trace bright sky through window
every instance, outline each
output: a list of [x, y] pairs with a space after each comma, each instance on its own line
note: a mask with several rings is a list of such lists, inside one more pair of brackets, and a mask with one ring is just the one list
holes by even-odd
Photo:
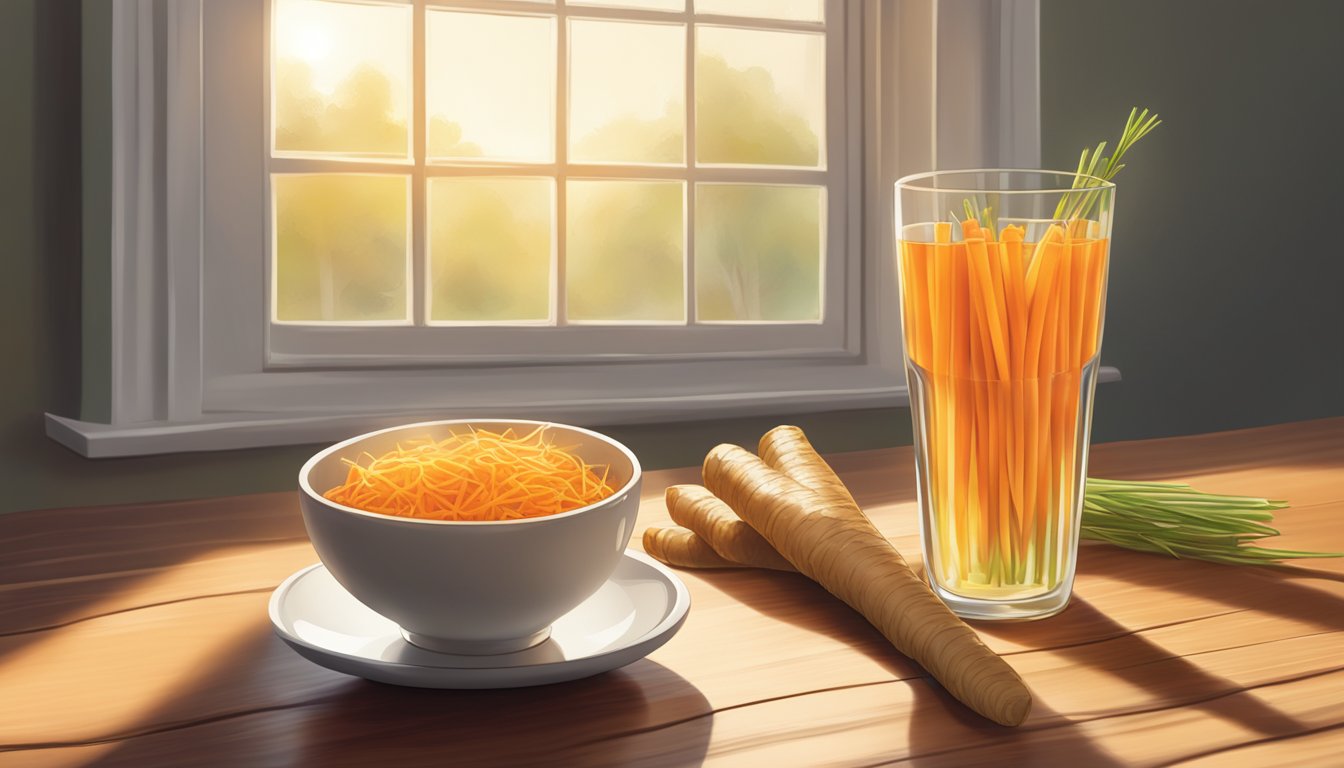
[[313, 87], [322, 94], [330, 95], [361, 66], [371, 67], [387, 76], [393, 91], [394, 116], [403, 122], [409, 112], [409, 91], [411, 8], [328, 2], [321, 0], [284, 0], [276, 3], [273, 21], [277, 60], [296, 59], [311, 69]]
[[[655, 162], [681, 163], [684, 159], [685, 31], [679, 25], [578, 20], [570, 20], [570, 142], [574, 161]], [[619, 147], [612, 134], [638, 134], [637, 142], [621, 141]], [[634, 142], [644, 146], [631, 147]]]
[[431, 121], [429, 151], [432, 156], [480, 157], [545, 163], [554, 157], [555, 67], [555, 19], [546, 17], [500, 15], [432, 10], [427, 13], [427, 47], [426, 98], [429, 117], [459, 125], [461, 141], [478, 151], [446, 148], [437, 138]]

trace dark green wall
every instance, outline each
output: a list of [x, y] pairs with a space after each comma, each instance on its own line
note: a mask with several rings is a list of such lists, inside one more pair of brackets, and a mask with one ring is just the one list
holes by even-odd
[[[1072, 168], [1080, 147], [1114, 135], [1133, 102], [1156, 108], [1168, 122], [1139, 146], [1121, 181], [1104, 361], [1122, 368], [1126, 381], [1099, 388], [1095, 436], [1100, 441], [1224, 429], [1344, 413], [1344, 239], [1312, 236], [1323, 227], [1333, 229], [1341, 207], [1338, 91], [1344, 83], [1334, 32], [1344, 27], [1344, 3], [1111, 2], [1099, 0], [1042, 0], [1043, 135], [1046, 165]], [[0, 290], [0, 510], [215, 495], [289, 488], [311, 446], [100, 461], [84, 460], [44, 437], [41, 413], [98, 412], [106, 407], [105, 303], [79, 300], [82, 285], [97, 286], [106, 251], [107, 115], [106, 0], [5, 0], [0, 6], [0, 141], [7, 151], [0, 188], [0, 256], [7, 269]], [[753, 442], [776, 418], [608, 429], [654, 467], [692, 464], [716, 441]], [[824, 450], [850, 450], [909, 442], [909, 422], [904, 409], [793, 416]]]
[[1343, 120], [1344, 58], [1340, 46], [1344, 4], [1330, 0], [1281, 2], [1210, 0], [1043, 0], [1041, 18], [1043, 160], [1047, 166], [1073, 169], [1082, 147], [1116, 137], [1133, 104], [1159, 111], [1165, 123], [1136, 146], [1118, 180], [1117, 211], [1102, 361], [1122, 369], [1124, 382], [1099, 389], [1094, 420], [1096, 437], [1107, 440], [1200, 432], [1344, 414], [1344, 184]]

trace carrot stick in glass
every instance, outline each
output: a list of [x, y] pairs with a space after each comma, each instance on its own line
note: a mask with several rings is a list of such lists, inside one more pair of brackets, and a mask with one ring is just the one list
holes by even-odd
[[[1067, 243], [1061, 238], [1048, 245], [1041, 257], [1052, 274], [1049, 288], [1041, 297], [1045, 305], [1045, 314], [1041, 338], [1038, 376], [1042, 392], [1041, 456], [1038, 460], [1041, 468], [1040, 479], [1042, 483], [1038, 509], [1040, 545], [1043, 550], [1051, 543], [1055, 541], [1051, 534], [1058, 502], [1057, 466], [1058, 444], [1055, 427], [1058, 423], [1058, 415], [1055, 378], [1060, 319], [1061, 265], [1067, 251]], [[1054, 551], [1043, 551], [1038, 562], [1049, 572], [1056, 558]]]
[[1000, 248], [1002, 257], [1005, 288], [1008, 306], [1011, 351], [1010, 370], [1012, 383], [1009, 397], [1012, 413], [1012, 432], [1013, 436], [1012, 459], [1015, 492], [1015, 503], [1019, 512], [1019, 528], [1023, 522], [1020, 517], [1025, 504], [1025, 432], [1022, 381], [1025, 367], [1027, 320], [1024, 267], [1022, 253], [1024, 229], [1016, 226], [1007, 226], [1002, 230]]
[[1045, 536], [1043, 515], [1049, 504], [1048, 474], [1047, 470], [1049, 409], [1052, 401], [1048, 398], [1048, 377], [1045, 373], [1042, 361], [1046, 330], [1051, 325], [1050, 308], [1056, 280], [1060, 231], [1057, 226], [1051, 226], [1032, 250], [1033, 255], [1024, 280], [1028, 310], [1028, 326], [1026, 340], [1024, 377], [1031, 377], [1024, 384], [1027, 390], [1026, 436], [1025, 447], [1027, 457], [1026, 490], [1029, 523], [1027, 537], [1034, 552], [1033, 570], [1039, 569], [1046, 555], [1044, 550]]
[[1085, 362], [1083, 353], [1086, 342], [1084, 337], [1086, 304], [1086, 290], [1093, 250], [1092, 246], [1095, 241], [1088, 239], [1083, 239], [1075, 242], [1074, 251], [1070, 306], [1071, 346], [1069, 354], [1072, 368], [1080, 368]]
[[967, 454], [972, 465], [966, 493], [972, 506], [968, 523], [972, 544], [968, 576], [974, 572], [982, 583], [987, 575], [985, 570], [990, 554], [989, 546], [990, 522], [988, 517], [989, 491], [986, 479], [988, 472], [988, 404], [984, 389], [984, 384], [991, 366], [990, 342], [983, 328], [984, 307], [972, 297], [972, 314], [975, 319], [970, 325], [969, 338], [972, 377], [970, 383], [974, 423], [970, 440], [962, 450]]
[[910, 346], [910, 356], [917, 364], [926, 369], [930, 366], [929, 355], [931, 332], [928, 307], [930, 299], [928, 291], [922, 289], [927, 283], [927, 265], [930, 247], [926, 244], [901, 241], [902, 279], [906, 289], [902, 291], [903, 308], [907, 318], [907, 341]]
[[1090, 248], [1089, 265], [1085, 290], [1085, 303], [1082, 336], [1084, 340], [1083, 352], [1081, 359], [1085, 363], [1095, 356], [1099, 341], [1101, 310], [1101, 300], [1108, 253], [1106, 240], [1094, 240]]
[[[998, 361], [998, 375], [989, 377], [985, 385], [990, 409], [993, 492], [992, 501], [999, 531], [1000, 581], [1011, 582], [1016, 563], [1014, 519], [1011, 507], [1016, 493], [1012, 479], [1011, 444], [1012, 439], [1011, 424], [1003, 391], [1008, 381], [1012, 378], [1010, 313], [1003, 269], [998, 243], [992, 240], [993, 231], [985, 229], [980, 232], [985, 237], [983, 263], [990, 279], [983, 287], [990, 302], [991, 329], [997, 327], [1002, 346], [1002, 359]], [[982, 252], [973, 245], [977, 259]]]
[[955, 464], [952, 470], [953, 497], [948, 515], [951, 527], [944, 541], [956, 541], [956, 584], [969, 576], [967, 555], [970, 551], [969, 522], [971, 506], [967, 491], [971, 470], [971, 444], [975, 419], [974, 382], [972, 374], [971, 353], [973, 327], [975, 320], [971, 305], [971, 291], [969, 285], [969, 267], [963, 252], [955, 261], [954, 284], [954, 297], [957, 339], [948, 383], [955, 389], [954, 433], [946, 436], [951, 439]]
[[1018, 337], [1017, 343], [1022, 343], [1023, 331], [1016, 321], [1019, 314], [1012, 285], [1016, 278], [1012, 275], [1005, 243], [995, 241], [993, 230], [985, 229], [987, 260], [990, 276], [990, 292], [996, 303], [998, 320], [1006, 348], [1005, 364], [999, 378], [990, 382], [991, 402], [1000, 440], [994, 444], [999, 468], [997, 472], [999, 487], [997, 498], [1000, 529], [1005, 540], [1003, 567], [1007, 581], [1015, 583], [1021, 560], [1022, 524], [1016, 510], [1022, 505], [1022, 488], [1020, 468], [1016, 447], [1021, 439], [1016, 420], [1012, 397], [1012, 381], [1018, 377], [1014, 363], [1016, 355], [1014, 336]]
[[932, 371], [936, 376], [945, 374], [950, 356], [953, 339], [950, 332], [951, 320], [953, 309], [948, 299], [950, 292], [950, 272], [948, 268], [953, 257], [950, 225], [940, 222], [935, 229], [936, 242], [933, 251], [930, 274], [932, 279], [931, 308], [936, 323], [932, 333], [934, 352]]
[[[1003, 380], [1009, 378], [1009, 364], [1008, 341], [1005, 336], [1006, 310], [1001, 299], [1001, 291], [996, 288], [1002, 281], [995, 281], [985, 241], [981, 239], [968, 241], [972, 277], [971, 282], [977, 292], [973, 298], [978, 304], [983, 305], [985, 311], [983, 328], [987, 330], [993, 353], [990, 379]], [[997, 258], [992, 263], [997, 266]]]
[[930, 377], [929, 388], [933, 402], [930, 432], [935, 439], [930, 442], [931, 464], [931, 476], [935, 490], [935, 508], [946, 514], [953, 491], [951, 487], [954, 460], [953, 447], [948, 439], [954, 416], [954, 403], [950, 402], [947, 379], [954, 341], [952, 330], [953, 306], [951, 300], [952, 277], [956, 246], [952, 245], [952, 228], [949, 222], [937, 222], [935, 226], [935, 240], [930, 265], [931, 287], [931, 313], [934, 323], [932, 328], [933, 364], [929, 370]]
[[1039, 258], [1046, 250], [1059, 244], [1063, 239], [1063, 229], [1058, 225], [1051, 224], [1041, 239], [1032, 250], [1032, 255], [1027, 264], [1025, 283], [1028, 302], [1030, 304], [1035, 294], [1043, 267], [1043, 259]]

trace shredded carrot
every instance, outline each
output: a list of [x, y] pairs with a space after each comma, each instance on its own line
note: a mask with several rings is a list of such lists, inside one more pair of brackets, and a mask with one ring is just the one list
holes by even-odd
[[397, 445], [395, 449], [377, 457], [364, 453], [357, 461], [345, 460], [350, 469], [344, 483], [325, 492], [324, 497], [334, 502], [380, 514], [438, 520], [493, 521], [541, 517], [570, 511], [601, 501], [616, 492], [608, 482], [610, 466], [592, 467], [568, 449], [554, 445], [542, 426], [520, 438], [511, 428], [501, 433], [478, 429], [435, 440], [427, 438]]

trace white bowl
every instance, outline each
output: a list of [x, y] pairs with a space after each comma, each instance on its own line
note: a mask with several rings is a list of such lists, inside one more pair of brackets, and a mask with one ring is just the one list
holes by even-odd
[[[349, 593], [373, 610], [397, 623], [408, 641], [430, 650], [463, 654], [511, 653], [544, 641], [552, 623], [596, 592], [615, 571], [635, 526], [642, 474], [639, 462], [628, 448], [601, 434], [576, 427], [537, 421], [472, 419], [426, 422], [376, 431], [341, 442], [314, 455], [299, 472], [301, 509], [308, 534], [323, 564]], [[366, 452], [377, 457], [410, 440], [429, 438], [439, 440], [471, 428], [526, 433], [545, 425], [550, 438], [594, 465], [609, 465], [608, 482], [618, 489], [612, 496], [589, 506], [561, 514], [519, 520], [476, 522], [425, 520], [368, 512], [326, 500], [322, 493], [345, 482], [348, 470], [342, 459], [355, 460]]]

